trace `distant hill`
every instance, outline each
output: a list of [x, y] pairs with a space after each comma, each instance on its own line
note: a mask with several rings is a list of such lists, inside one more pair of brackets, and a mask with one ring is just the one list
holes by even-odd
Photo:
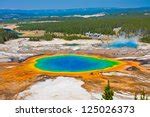
[[72, 16], [89, 15], [99, 14], [112, 15], [122, 15], [126, 14], [127, 15], [137, 14], [141, 14], [145, 15], [143, 14], [149, 15], [150, 13], [150, 7], [145, 7], [141, 8], [87, 8], [73, 9], [57, 10], [16, 10], [4, 9], [0, 9], [0, 20], [17, 19], [27, 19], [35, 17], [39, 17], [52, 16], [60, 16], [58, 17], [67, 16]]

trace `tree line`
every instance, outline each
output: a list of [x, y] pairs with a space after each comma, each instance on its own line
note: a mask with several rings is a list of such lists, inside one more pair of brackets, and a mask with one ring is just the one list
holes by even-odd
[[9, 41], [10, 39], [14, 39], [18, 38], [18, 34], [17, 33], [13, 31], [9, 31], [2, 29], [0, 29], [0, 43], [4, 43], [5, 41]]
[[130, 34], [134, 33], [135, 34], [139, 34], [146, 35], [150, 33], [150, 17], [148, 16], [117, 16], [113, 17], [109, 16], [108, 17], [100, 18], [86, 18], [88, 19], [82, 18], [74, 18], [62, 20], [59, 21], [61, 22], [57, 22], [49, 23], [51, 22], [43, 23], [32, 23], [20, 24], [20, 28], [19, 26], [18, 30], [44, 30], [47, 32], [51, 32], [51, 33], [55, 32], [59, 32], [69, 34], [85, 34], [86, 32], [97, 33], [113, 35], [114, 33], [113, 29], [118, 27], [122, 27], [121, 32], [125, 32], [126, 34]]

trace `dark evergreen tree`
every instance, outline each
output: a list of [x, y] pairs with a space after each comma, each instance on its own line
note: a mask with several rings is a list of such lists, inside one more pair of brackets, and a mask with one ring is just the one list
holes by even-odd
[[137, 93], [135, 93], [134, 98], [134, 100], [138, 100], [137, 95]]
[[115, 92], [111, 89], [109, 80], [108, 79], [108, 83], [104, 90], [103, 96], [102, 94], [103, 99], [108, 100], [113, 100], [114, 93]]
[[144, 87], [142, 91], [141, 90], [141, 95], [140, 100], [148, 100], [148, 95], [147, 97], [144, 89]]

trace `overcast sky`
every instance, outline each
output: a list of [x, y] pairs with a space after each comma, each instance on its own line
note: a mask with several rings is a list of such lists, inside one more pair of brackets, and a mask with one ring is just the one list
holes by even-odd
[[146, 7], [150, 7], [150, 0], [0, 0], [0, 9], [62, 9], [79, 8], [85, 8], [102, 7], [121, 7], [125, 8]]

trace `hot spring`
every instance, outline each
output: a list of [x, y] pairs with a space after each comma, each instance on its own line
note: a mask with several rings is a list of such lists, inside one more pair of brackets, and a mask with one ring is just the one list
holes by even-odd
[[138, 46], [138, 39], [141, 37], [137, 36], [132, 36], [126, 37], [125, 35], [121, 35], [123, 36], [119, 36], [118, 38], [115, 38], [113, 42], [109, 43], [107, 47], [112, 48], [137, 48]]
[[102, 70], [108, 68], [115, 67], [113, 66], [119, 65], [120, 62], [114, 60], [101, 58], [90, 56], [81, 55], [71, 54], [67, 54], [65, 55], [56, 55], [44, 57], [36, 60], [35, 67], [39, 69], [44, 71], [55, 72], [85, 72], [97, 70]]
[[125, 47], [132, 48], [137, 48], [138, 47], [138, 43], [137, 42], [133, 40], [128, 40], [130, 41], [117, 41], [110, 44], [109, 45], [108, 47], [113, 48], [121, 48]]

